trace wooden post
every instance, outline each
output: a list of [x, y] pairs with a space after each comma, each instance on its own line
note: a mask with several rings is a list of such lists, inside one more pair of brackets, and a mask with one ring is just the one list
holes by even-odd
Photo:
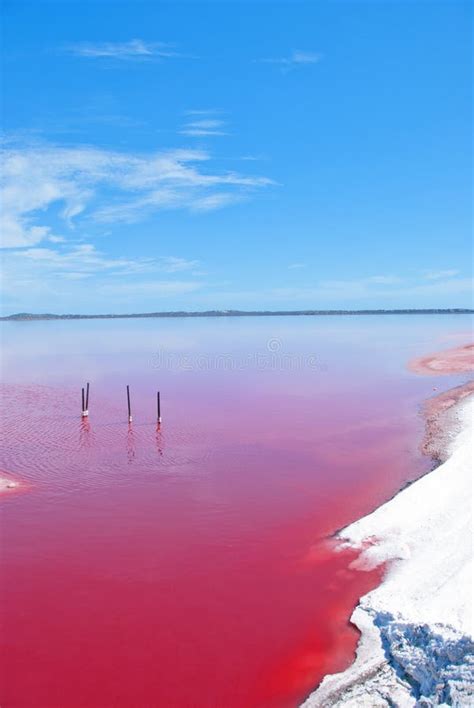
[[127, 385], [127, 394], [128, 414], [128, 422], [130, 423], [132, 422], [131, 407], [130, 398], [130, 394], [129, 385]]
[[162, 420], [161, 415], [161, 407], [160, 396], [160, 392], [157, 392], [157, 423], [160, 424], [161, 424]]
[[83, 388], [81, 389], [82, 399], [82, 412], [81, 414], [83, 418], [88, 417], [88, 413], [86, 400], [85, 395], [85, 389]]
[[89, 390], [90, 386], [88, 381], [87, 383], [86, 390], [86, 403], [85, 407], [86, 411], [88, 411], [89, 405]]

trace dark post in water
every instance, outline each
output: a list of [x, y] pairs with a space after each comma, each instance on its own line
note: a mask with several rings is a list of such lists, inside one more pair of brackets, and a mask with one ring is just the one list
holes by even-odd
[[160, 424], [161, 424], [162, 420], [161, 415], [161, 409], [160, 396], [160, 392], [157, 392], [157, 423]]
[[87, 395], [84, 395], [84, 388], [81, 388], [82, 400], [82, 412], [81, 414], [83, 418], [87, 418], [89, 414], [88, 408], [89, 400], [89, 384], [87, 384]]
[[130, 398], [130, 394], [129, 385], [127, 385], [127, 393], [128, 413], [128, 422], [130, 423], [132, 422], [131, 407]]
[[83, 388], [81, 389], [82, 397], [82, 417], [85, 418], [89, 415], [88, 411], [89, 389], [89, 383], [87, 383], [87, 392], [85, 395], [85, 389]]

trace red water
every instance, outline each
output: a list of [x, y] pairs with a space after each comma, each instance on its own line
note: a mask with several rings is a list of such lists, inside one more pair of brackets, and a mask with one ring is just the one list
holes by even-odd
[[[358, 636], [347, 621], [358, 598], [379, 582], [381, 571], [359, 572], [350, 568], [354, 551], [336, 552], [327, 536], [390, 496], [403, 482], [424, 472], [430, 464], [417, 453], [421, 427], [416, 408], [428, 381], [415, 385], [413, 376], [378, 356], [368, 363], [360, 354], [350, 360], [340, 357], [333, 373], [273, 371], [197, 372], [189, 376], [142, 368], [134, 355], [135, 370], [113, 365], [113, 353], [102, 360], [92, 356], [90, 420], [83, 423], [78, 414], [80, 385], [69, 372], [58, 381], [51, 354], [45, 366], [15, 368], [3, 391], [3, 470], [25, 484], [23, 491], [2, 498], [2, 707], [100, 708], [137, 706], [255, 708], [297, 706], [327, 672], [342, 670], [351, 662]], [[154, 406], [157, 377], [162, 391], [164, 425], [156, 429]], [[124, 383], [131, 383], [134, 421], [130, 427], [125, 421]]]

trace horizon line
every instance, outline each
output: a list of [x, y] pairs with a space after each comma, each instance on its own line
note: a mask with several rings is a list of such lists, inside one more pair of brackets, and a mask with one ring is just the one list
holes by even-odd
[[406, 308], [388, 309], [382, 308], [374, 309], [363, 308], [365, 309], [320, 309], [314, 310], [310, 309], [292, 310], [215, 310], [195, 311], [187, 310], [128, 313], [79, 314], [33, 313], [24, 312], [1, 316], [0, 321], [56, 320], [136, 318], [197, 317], [225, 317], [248, 316], [303, 316], [352, 315], [440, 314], [474, 314], [474, 309], [470, 308]]

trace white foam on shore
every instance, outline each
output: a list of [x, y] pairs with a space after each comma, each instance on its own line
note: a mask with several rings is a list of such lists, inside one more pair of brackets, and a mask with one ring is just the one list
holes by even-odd
[[328, 707], [427, 706], [437, 705], [474, 706], [474, 656], [472, 598], [473, 587], [472, 524], [473, 477], [472, 466], [472, 435], [474, 397], [470, 396], [456, 407], [456, 416], [461, 425], [450, 446], [448, 459], [436, 469], [403, 490], [398, 495], [369, 515], [347, 527], [339, 535], [342, 541], [362, 550], [354, 564], [360, 569], [368, 569], [389, 560], [387, 575], [380, 586], [362, 598], [351, 619], [361, 632], [355, 663], [344, 672], [325, 677], [318, 689], [303, 703], [304, 708]]

